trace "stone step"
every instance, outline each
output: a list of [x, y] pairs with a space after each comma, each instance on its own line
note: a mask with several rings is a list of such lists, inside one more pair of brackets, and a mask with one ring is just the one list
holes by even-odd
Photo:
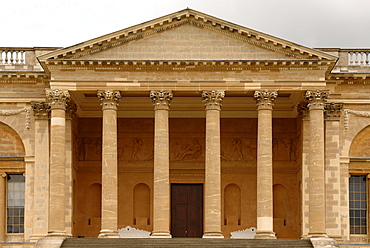
[[231, 247], [243, 247], [247, 248], [251, 247], [256, 248], [313, 248], [312, 244], [307, 240], [287, 240], [283, 239], [271, 240], [252, 240], [230, 239], [201, 239], [187, 238], [159, 239], [109, 239], [87, 238], [71, 238], [64, 241], [61, 247], [64, 248], [111, 248], [140, 247], [144, 248], [149, 247], [161, 247], [165, 248], [170, 247], [210, 247], [214, 248]]

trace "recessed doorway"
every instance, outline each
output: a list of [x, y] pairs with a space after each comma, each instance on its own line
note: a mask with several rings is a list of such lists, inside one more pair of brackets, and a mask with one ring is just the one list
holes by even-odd
[[203, 234], [203, 184], [171, 184], [171, 231], [172, 237], [177, 238], [201, 238]]

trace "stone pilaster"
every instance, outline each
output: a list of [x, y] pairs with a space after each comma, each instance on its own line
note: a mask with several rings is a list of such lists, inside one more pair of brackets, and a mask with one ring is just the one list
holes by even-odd
[[67, 236], [65, 222], [65, 184], [66, 170], [65, 172], [66, 163], [65, 159], [66, 155], [66, 143], [65, 136], [66, 138], [65, 121], [65, 112], [67, 103], [70, 99], [70, 93], [66, 90], [60, 90], [56, 89], [54, 90], [46, 89], [46, 96], [51, 108], [50, 135], [50, 175], [49, 213], [48, 236]]
[[6, 221], [6, 188], [7, 174], [4, 172], [0, 172], [0, 242], [4, 242], [5, 240]]
[[223, 99], [225, 95], [225, 91], [203, 91], [202, 96], [205, 104], [206, 116], [206, 138], [205, 171], [204, 208], [204, 231], [203, 238], [223, 238], [221, 230], [221, 174], [221, 152], [220, 129], [220, 112]]
[[77, 105], [73, 101], [69, 101], [67, 105], [66, 110], [66, 187], [65, 191], [66, 193], [65, 204], [65, 208], [66, 217], [65, 221], [66, 225], [66, 231], [68, 235], [72, 235], [73, 219], [72, 221], [73, 213], [73, 180], [72, 151], [72, 120], [77, 110]]
[[153, 231], [151, 237], [154, 238], [171, 238], [170, 229], [170, 194], [169, 171], [169, 126], [168, 113], [171, 101], [173, 96], [172, 91], [150, 91], [150, 97], [153, 103], [155, 114], [154, 152], [154, 180], [153, 203]]
[[35, 151], [34, 174], [34, 209], [32, 233], [31, 240], [32, 242], [36, 241], [40, 238], [46, 236], [48, 232], [48, 218], [49, 210], [48, 212], [49, 192], [49, 126], [50, 108], [50, 104], [45, 102], [32, 102], [31, 104], [35, 119]]
[[325, 155], [326, 163], [325, 170], [326, 216], [326, 230], [329, 237], [343, 241], [341, 231], [342, 227], [341, 220], [341, 186], [340, 151], [340, 118], [343, 104], [330, 103], [326, 103], [324, 108], [325, 126]]
[[118, 155], [117, 140], [117, 113], [119, 102], [121, 96], [119, 91], [105, 90], [99, 90], [97, 94], [100, 100], [103, 112], [103, 124], [102, 147], [102, 211], [101, 230], [99, 236], [101, 238], [120, 238], [117, 232], [118, 226], [118, 160], [117, 153]]
[[301, 176], [301, 223], [302, 221], [301, 228], [302, 238], [306, 238], [308, 236], [309, 228], [309, 169], [308, 171], [309, 163], [309, 153], [310, 149], [309, 144], [310, 144], [309, 139], [310, 141], [309, 130], [309, 115], [307, 103], [300, 103], [297, 107], [298, 112], [302, 119], [301, 135], [302, 143], [302, 153]]
[[325, 103], [329, 93], [326, 91], [315, 90], [317, 91], [307, 91], [305, 95], [305, 99], [308, 103], [309, 113], [310, 145], [309, 174], [310, 178], [309, 183], [309, 230], [308, 237], [311, 238], [327, 237], [326, 233], [325, 216], [325, 169], [324, 124], [324, 111]]
[[278, 93], [275, 91], [255, 91], [254, 95], [254, 99], [256, 102], [258, 114], [257, 155], [257, 233], [254, 239], [275, 239], [276, 237], [273, 228], [273, 181], [272, 158], [272, 108]]

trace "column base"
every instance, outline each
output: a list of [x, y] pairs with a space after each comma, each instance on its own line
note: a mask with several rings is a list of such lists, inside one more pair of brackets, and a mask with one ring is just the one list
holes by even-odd
[[276, 234], [272, 231], [258, 231], [258, 229], [254, 238], [255, 239], [277, 239]]
[[167, 231], [160, 232], [160, 231], [158, 232], [153, 232], [150, 237], [151, 238], [172, 238], [172, 234], [171, 236], [170, 232], [165, 232]]
[[37, 242], [38, 240], [47, 236], [46, 234], [42, 235], [43, 234], [32, 234], [32, 236], [30, 238], [30, 242]]
[[223, 233], [215, 232], [206, 232], [208, 233], [204, 233], [202, 237], [203, 238], [217, 238], [222, 239], [225, 237], [221, 234]]
[[100, 235], [99, 233], [98, 238], [120, 238], [120, 237], [117, 231], [115, 231], [107, 229], [103, 229], [100, 231]]
[[327, 234], [325, 233], [308, 233], [308, 236], [307, 234], [306, 239], [317, 238], [329, 238]]
[[68, 238], [72, 236], [73, 235], [68, 234], [70, 235], [67, 234], [65, 230], [55, 230], [53, 231], [48, 231], [48, 234], [45, 236], [50, 237], [63, 237]]
[[339, 248], [339, 246], [336, 240], [331, 238], [326, 237], [322, 237], [320, 238], [311, 238], [309, 239], [314, 248]]

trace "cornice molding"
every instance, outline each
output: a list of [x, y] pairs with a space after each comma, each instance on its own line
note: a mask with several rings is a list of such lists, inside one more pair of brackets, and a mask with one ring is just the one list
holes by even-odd
[[173, 60], [165, 61], [161, 60], [151, 61], [115, 60], [51, 60], [46, 62], [49, 70], [94, 70], [99, 71], [128, 70], [132, 70], [136, 71], [140, 70], [151, 71], [165, 70], [180, 71], [230, 71], [255, 70], [318, 70], [325, 71], [335, 62], [327, 61], [311, 61], [307, 60], [291, 61], [270, 60], [260, 61], [253, 60], [249, 61], [220, 61], [210, 60], [196, 61], [192, 60], [182, 61]]

